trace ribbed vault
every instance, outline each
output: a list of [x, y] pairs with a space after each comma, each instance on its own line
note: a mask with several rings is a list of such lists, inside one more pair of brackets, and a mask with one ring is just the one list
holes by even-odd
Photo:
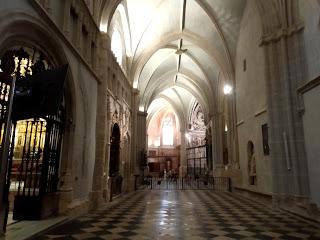
[[[152, 0], [124, 0], [120, 2], [113, 1], [114, 15], [103, 14], [101, 23], [108, 27], [108, 34], [112, 33], [114, 26], [119, 26], [119, 18], [121, 20], [125, 51], [127, 60], [125, 68], [134, 88], [140, 90], [140, 109], [147, 110], [152, 102], [157, 99], [163, 99], [174, 108], [180, 120], [186, 119], [191, 102], [195, 100], [202, 106], [206, 121], [217, 111], [218, 91], [224, 82], [233, 82], [234, 74], [234, 62], [237, 42], [242, 15], [247, 0]], [[180, 122], [182, 128], [186, 127]]]

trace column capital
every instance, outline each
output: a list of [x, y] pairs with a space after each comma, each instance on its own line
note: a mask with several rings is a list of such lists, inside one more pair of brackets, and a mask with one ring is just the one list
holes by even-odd
[[302, 31], [305, 27], [305, 26], [304, 22], [301, 21], [297, 23], [288, 27], [275, 30], [273, 32], [264, 34], [261, 38], [260, 45], [267, 45], [271, 43], [276, 42], [282, 39], [282, 38], [286, 38], [291, 36]]

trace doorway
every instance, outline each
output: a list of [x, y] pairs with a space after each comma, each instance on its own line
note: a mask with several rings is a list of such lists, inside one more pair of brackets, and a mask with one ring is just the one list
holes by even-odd
[[110, 157], [109, 172], [109, 176], [113, 177], [119, 173], [120, 154], [120, 129], [118, 124], [116, 123], [115, 123], [112, 129], [112, 133], [110, 141]]
[[[65, 118], [65, 109], [63, 105], [63, 86], [67, 71], [67, 66], [54, 69], [48, 60], [46, 60], [43, 54], [35, 48], [17, 46], [7, 51], [1, 58], [1, 67], [3, 75], [0, 80], [0, 88], [1, 94], [0, 99], [1, 153], [2, 157], [1, 164], [5, 172], [6, 180], [1, 187], [2, 200], [0, 209], [1, 215], [1, 226], [5, 229], [8, 218], [15, 220], [37, 220], [48, 216], [43, 214], [53, 203], [49, 200], [44, 203], [45, 196], [58, 191], [58, 180], [61, 149]], [[10, 99], [8, 91], [14, 87], [11, 75], [15, 77], [14, 100]], [[8, 114], [9, 105], [13, 102], [12, 115]], [[4, 144], [6, 138], [9, 144]]]
[[120, 129], [119, 124], [115, 123], [112, 128], [112, 132], [110, 140], [110, 150], [109, 171], [109, 177], [111, 181], [111, 194], [113, 195], [117, 195], [121, 193], [122, 181], [122, 176], [121, 176], [119, 171], [120, 161], [120, 139], [121, 141]]

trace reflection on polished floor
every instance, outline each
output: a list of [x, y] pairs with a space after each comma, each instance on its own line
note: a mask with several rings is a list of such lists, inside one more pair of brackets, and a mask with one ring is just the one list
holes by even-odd
[[306, 221], [296, 216], [280, 211], [275, 211], [261, 204], [231, 193], [213, 192], [208, 190], [162, 191], [149, 191], [145, 190], [136, 192], [120, 199], [117, 203], [73, 220], [48, 231], [39, 236], [32, 238], [37, 240], [52, 239], [173, 239], [295, 239], [320, 239], [320, 226], [314, 223]]

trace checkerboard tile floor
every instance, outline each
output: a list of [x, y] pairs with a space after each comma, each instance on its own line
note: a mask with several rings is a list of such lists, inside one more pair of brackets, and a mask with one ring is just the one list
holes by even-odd
[[280, 211], [275, 211], [261, 204], [231, 193], [214, 192], [205, 190], [165, 191], [151, 191], [145, 190], [133, 193], [121, 199], [115, 204], [72, 220], [33, 238], [34, 240], [63, 239], [77, 240], [86, 239], [124, 239], [142, 240], [147, 239], [195, 239], [287, 239], [320, 239], [320, 226], [314, 223], [308, 222], [296, 216]]

